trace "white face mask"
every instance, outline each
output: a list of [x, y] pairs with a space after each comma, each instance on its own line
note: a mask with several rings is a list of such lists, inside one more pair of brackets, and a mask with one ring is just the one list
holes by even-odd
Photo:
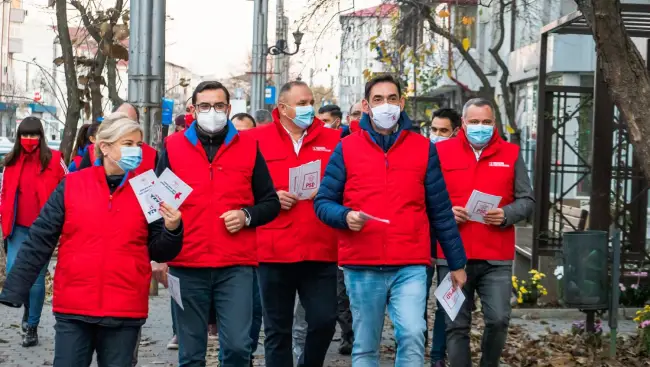
[[204, 130], [209, 133], [215, 133], [221, 131], [226, 126], [228, 118], [224, 111], [216, 111], [212, 108], [207, 112], [203, 113], [199, 112], [197, 114], [197, 122], [200, 127]]
[[400, 115], [401, 110], [399, 105], [395, 105], [387, 103], [380, 105], [375, 107], [371, 109], [372, 113], [372, 119], [377, 126], [382, 129], [390, 129], [394, 127], [398, 122]]

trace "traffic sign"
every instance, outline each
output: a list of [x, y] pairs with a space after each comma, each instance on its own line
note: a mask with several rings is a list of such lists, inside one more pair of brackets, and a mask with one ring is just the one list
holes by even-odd
[[162, 100], [162, 125], [171, 125], [173, 120], [173, 117], [174, 99], [164, 98]]
[[275, 104], [276, 102], [276, 87], [274, 86], [267, 86], [265, 89], [265, 104], [270, 105]]

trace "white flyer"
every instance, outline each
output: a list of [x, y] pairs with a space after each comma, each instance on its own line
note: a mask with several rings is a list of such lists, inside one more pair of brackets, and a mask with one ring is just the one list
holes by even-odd
[[158, 180], [153, 170], [149, 170], [129, 180], [129, 182], [133, 189], [144, 213], [148, 223], [154, 222], [162, 217], [159, 211], [160, 203], [163, 199], [156, 192], [155, 187]]
[[165, 202], [177, 210], [191, 192], [192, 188], [182, 181], [171, 170], [167, 169], [162, 173], [160, 178], [157, 178], [153, 170], [149, 170], [129, 180], [143, 211], [149, 224], [163, 217], [159, 213], [160, 203]]
[[454, 321], [459, 311], [465, 300], [465, 296], [460, 288], [454, 289], [451, 280], [451, 273], [448, 273], [435, 290], [434, 294], [452, 321]]
[[184, 182], [168, 168], [158, 177], [159, 185], [155, 185], [155, 191], [162, 197], [163, 201], [176, 209], [178, 209], [192, 191], [192, 188]]
[[373, 220], [381, 222], [386, 224], [390, 224], [390, 220], [379, 218], [368, 214], [362, 211], [360, 212], [359, 213], [361, 218], [367, 221], [368, 220]]
[[182, 302], [180, 286], [180, 282], [179, 278], [174, 276], [170, 274], [168, 274], [168, 289], [172, 298], [179, 306], [183, 311], [184, 309]]
[[320, 188], [321, 166], [321, 160], [317, 160], [302, 165], [298, 167], [291, 168], [289, 172], [289, 192], [297, 196], [299, 200], [307, 200]]
[[477, 221], [475, 222], [485, 223], [484, 218], [488, 211], [497, 208], [502, 198], [500, 196], [496, 196], [484, 193], [474, 189], [467, 203], [466, 208], [468, 211], [471, 221]]

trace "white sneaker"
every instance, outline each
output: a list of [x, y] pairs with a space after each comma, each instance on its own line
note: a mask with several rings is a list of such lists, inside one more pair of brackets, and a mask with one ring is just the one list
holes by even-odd
[[176, 335], [174, 335], [170, 340], [167, 345], [167, 349], [172, 350], [177, 350], [179, 347], [178, 343], [178, 339]]

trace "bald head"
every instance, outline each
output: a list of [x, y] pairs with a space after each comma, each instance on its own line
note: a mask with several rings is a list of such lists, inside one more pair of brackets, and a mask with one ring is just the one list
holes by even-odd
[[136, 108], [132, 105], [128, 103], [124, 103], [118, 107], [115, 111], [116, 112], [122, 113], [126, 114], [129, 118], [137, 122], [139, 122], [139, 114]]

